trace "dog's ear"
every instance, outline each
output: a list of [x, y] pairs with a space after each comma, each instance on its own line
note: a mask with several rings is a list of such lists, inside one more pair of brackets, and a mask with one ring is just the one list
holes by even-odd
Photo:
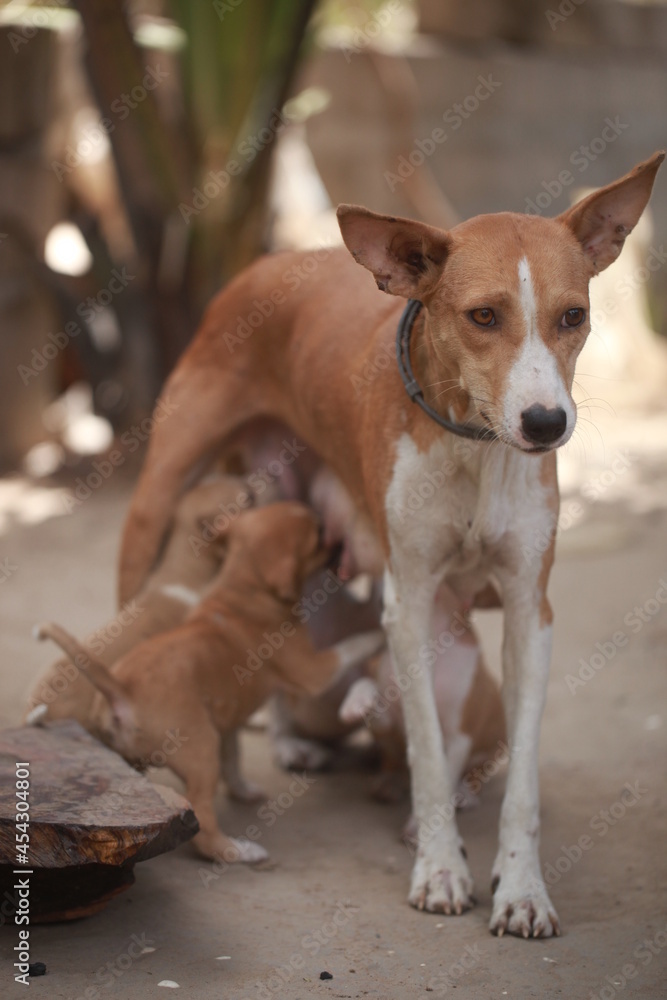
[[419, 299], [431, 292], [440, 277], [450, 246], [450, 238], [445, 232], [415, 221], [376, 214], [362, 207], [341, 204], [336, 213], [345, 245], [357, 262], [371, 271], [380, 290], [396, 295]]
[[556, 219], [569, 227], [581, 244], [590, 261], [593, 273], [597, 274], [612, 263], [619, 256], [625, 240], [637, 223], [649, 200], [657, 171], [665, 156], [665, 152], [656, 152], [651, 158], [641, 163], [625, 176], [588, 196]]
[[297, 601], [300, 595], [300, 591], [297, 579], [298, 559], [296, 554], [283, 555], [276, 558], [271, 558], [268, 552], [262, 560], [261, 572], [268, 588], [283, 601]]

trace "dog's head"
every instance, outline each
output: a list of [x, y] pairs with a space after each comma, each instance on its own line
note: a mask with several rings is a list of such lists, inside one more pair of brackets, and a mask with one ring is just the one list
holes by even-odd
[[571, 391], [576, 359], [590, 330], [588, 289], [589, 279], [614, 261], [645, 208], [664, 153], [657, 153], [621, 179], [593, 193], [554, 220], [512, 213], [478, 216], [446, 232], [413, 221], [378, 215], [354, 206], [339, 206], [338, 217], [343, 239], [356, 260], [372, 272], [381, 291], [422, 301], [426, 308], [426, 356], [413, 355], [417, 372], [422, 371], [434, 385], [426, 385], [426, 399], [442, 411], [492, 429], [502, 441], [527, 452], [545, 452], [566, 443], [575, 428], [576, 410]]
[[244, 564], [261, 580], [266, 589], [283, 601], [296, 601], [300, 596], [305, 580], [313, 573], [324, 566], [331, 556], [331, 550], [324, 544], [322, 524], [316, 513], [304, 504], [290, 501], [277, 503], [247, 511], [232, 524], [227, 531], [228, 553], [226, 566], [235, 568]]

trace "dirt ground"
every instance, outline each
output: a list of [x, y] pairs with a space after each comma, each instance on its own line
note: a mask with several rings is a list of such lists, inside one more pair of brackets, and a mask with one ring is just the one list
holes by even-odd
[[[239, 834], [250, 824], [258, 825], [272, 861], [260, 871], [238, 866], [222, 872], [196, 858], [190, 846], [137, 866], [137, 884], [91, 920], [31, 928], [32, 960], [46, 963], [48, 974], [29, 983], [36, 996], [98, 1000], [162, 996], [166, 979], [194, 998], [376, 998], [398, 1000], [421, 995], [497, 998], [663, 997], [667, 972], [665, 714], [667, 626], [660, 581], [667, 581], [667, 434], [660, 414], [649, 427], [635, 426], [641, 449], [626, 468], [614, 459], [622, 439], [608, 441], [605, 463], [588, 464], [578, 478], [565, 468], [570, 491], [550, 594], [556, 613], [554, 658], [542, 743], [542, 858], [564, 936], [544, 942], [492, 937], [487, 928], [490, 912], [489, 875], [494, 853], [503, 777], [494, 778], [483, 790], [481, 804], [459, 817], [477, 887], [478, 907], [460, 918], [417, 913], [405, 902], [411, 858], [398, 836], [408, 806], [379, 805], [367, 795], [372, 773], [366, 754], [346, 752], [332, 772], [299, 782], [272, 766], [265, 733], [255, 731], [244, 736], [245, 770], [274, 800], [282, 793], [274, 823], [258, 817], [258, 807], [230, 804], [220, 793], [219, 813], [226, 831]], [[112, 614], [116, 547], [130, 488], [128, 470], [120, 470], [67, 515], [64, 500], [76, 483], [31, 487], [18, 478], [0, 481], [3, 632], [0, 725], [15, 725], [30, 681], [54, 653], [31, 640], [34, 622], [55, 618], [80, 634]], [[1, 995], [12, 998], [25, 994], [13, 981], [12, 961], [17, 929], [9, 924], [0, 931]], [[477, 616], [492, 667], [497, 671], [501, 616], [490, 611]], [[602, 644], [602, 667], [582, 667], [599, 649]], [[610, 643], [619, 630], [627, 635], [626, 643]]]

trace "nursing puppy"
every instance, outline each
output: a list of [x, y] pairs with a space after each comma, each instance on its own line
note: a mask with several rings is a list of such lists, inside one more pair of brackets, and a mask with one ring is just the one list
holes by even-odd
[[[571, 392], [576, 360], [590, 330], [588, 281], [615, 260], [647, 204], [664, 153], [658, 153], [554, 219], [507, 212], [475, 217], [447, 231], [346, 204], [337, 212], [346, 250], [264, 257], [234, 279], [211, 304], [199, 331], [165, 386], [165, 398], [176, 405], [172, 416], [155, 427], [126, 524], [119, 576], [123, 601], [137, 592], [153, 565], [177, 499], [192, 472], [207, 455], [224, 452], [238, 432], [258, 420], [277, 420], [298, 435], [340, 478], [358, 515], [354, 534], [365, 541], [353, 555], [360, 570], [383, 576], [384, 621], [397, 679], [404, 686], [403, 703], [419, 839], [408, 900], [419, 909], [458, 914], [473, 905], [473, 883], [454, 816], [442, 811], [454, 794], [428, 668], [424, 662], [437, 590], [444, 581], [467, 606], [491, 582], [501, 595], [504, 615], [503, 696], [511, 753], [492, 878], [494, 893], [490, 930], [544, 938], [559, 932], [559, 921], [544, 884], [539, 857], [539, 735], [549, 670], [553, 615], [547, 594], [559, 509], [555, 450], [572, 438], [577, 415]], [[250, 337], [230, 351], [226, 340], [238, 322], [282, 286], [287, 269], [300, 269], [304, 279]], [[415, 487], [432, 487], [431, 501], [409, 506]], [[433, 819], [440, 815], [444, 821], [433, 834]]]
[[227, 837], [218, 827], [213, 803], [220, 774], [219, 758], [224, 737], [235, 732], [280, 686], [317, 695], [349, 668], [378, 651], [385, 642], [381, 629], [352, 637], [318, 653], [292, 610], [307, 577], [330, 559], [330, 552], [322, 543], [319, 519], [307, 507], [296, 503], [278, 503], [244, 513], [226, 528], [227, 552], [223, 566], [202, 599], [183, 624], [142, 642], [108, 669], [57, 625], [42, 625], [37, 635], [55, 640], [97, 689], [87, 727], [135, 766], [143, 764], [161, 747], [166, 731], [177, 728], [182, 742], [167, 764], [183, 781], [201, 828], [193, 842], [203, 857], [256, 862], [267, 853], [256, 843]]
[[[197, 486], [184, 495], [179, 502], [160, 562], [140, 592], [120, 610], [116, 617], [90, 634], [82, 643], [102, 664], [109, 667], [143, 640], [183, 621], [219, 569], [222, 556], [222, 547], [213, 537], [217, 518], [233, 504], [249, 506], [255, 501], [243, 478], [232, 476], [223, 476]], [[40, 675], [30, 692], [24, 720], [28, 723], [73, 718], [86, 727], [96, 691], [75, 664], [65, 657], [59, 659]]]
[[[442, 585], [436, 598], [428, 648], [425, 652], [425, 660], [431, 671], [434, 699], [454, 793], [452, 804], [458, 808], [476, 803], [475, 789], [480, 785], [475, 776], [483, 765], [506, 753], [506, 731], [503, 707], [498, 685], [486, 667], [477, 636], [466, 610], [448, 588]], [[382, 753], [381, 772], [373, 789], [378, 798], [388, 800], [397, 799], [407, 786], [407, 742], [399, 689], [389, 653], [385, 652], [373, 658], [365, 676], [357, 680], [350, 688], [339, 710], [341, 721], [349, 725], [363, 722], [370, 730]]]

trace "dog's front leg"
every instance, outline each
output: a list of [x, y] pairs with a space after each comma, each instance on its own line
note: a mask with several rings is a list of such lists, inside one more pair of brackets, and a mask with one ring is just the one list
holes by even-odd
[[540, 724], [545, 700], [551, 653], [551, 610], [540, 580], [513, 576], [502, 581], [505, 613], [503, 651], [503, 695], [510, 748], [510, 760], [500, 822], [499, 848], [493, 869], [494, 898], [490, 929], [499, 935], [507, 932], [527, 937], [549, 937], [560, 932], [558, 918], [549, 898], [540, 869], [539, 850], [539, 792], [538, 769]]
[[428, 657], [432, 610], [439, 579], [426, 575], [425, 579], [387, 572], [385, 578], [383, 623], [386, 629], [398, 684], [401, 690], [412, 782], [413, 813], [418, 824], [418, 844], [409, 897], [411, 905], [428, 911], [460, 914], [473, 904], [472, 893], [473, 885], [456, 825], [454, 791], [444, 751], [441, 730], [436, 710]]

